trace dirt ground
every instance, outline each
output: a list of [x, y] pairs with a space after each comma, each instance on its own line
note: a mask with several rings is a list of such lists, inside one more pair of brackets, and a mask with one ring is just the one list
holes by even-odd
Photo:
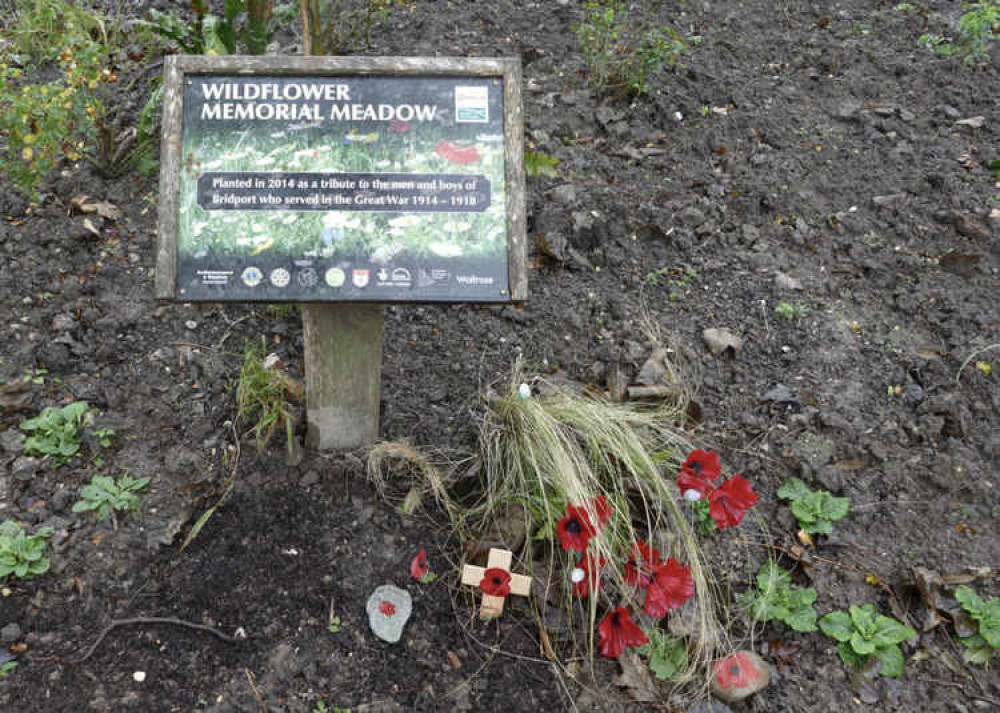
[[[726, 470], [742, 473], [762, 496], [753, 519], [705, 541], [723, 599], [741, 594], [766, 555], [765, 536], [789, 552], [797, 543], [795, 521], [775, 491], [793, 475], [852, 500], [852, 510], [795, 576], [816, 589], [820, 614], [867, 602], [922, 629], [926, 617], [912, 569], [978, 574], [973, 585], [981, 595], [1000, 596], [993, 570], [1000, 562], [996, 466], [1000, 457], [1000, 273], [1000, 189], [987, 164], [999, 157], [997, 48], [984, 69], [933, 56], [917, 42], [922, 33], [953, 34], [960, 3], [928, 0], [906, 10], [883, 0], [661, 2], [661, 19], [701, 38], [644, 98], [629, 102], [592, 92], [574, 33], [584, 5], [574, 0], [463, 2], [414, 0], [378, 31], [371, 55], [522, 56], [526, 136], [532, 148], [558, 158], [558, 178], [529, 178], [529, 235], [556, 257], [534, 247], [526, 307], [392, 306], [386, 309], [381, 435], [429, 449], [473, 452], [486, 386], [507, 380], [518, 357], [529, 373], [604, 387], [610, 370], [633, 376], [652, 350], [645, 323], [653, 323], [689, 359], [702, 419], [691, 435], [720, 452]], [[312, 711], [317, 704], [356, 711], [650, 710], [670, 704], [631, 703], [628, 689], [613, 684], [619, 663], [603, 660], [573, 677], [544, 658], [529, 604], [513, 600], [500, 621], [479, 623], [474, 599], [457, 581], [461, 553], [443, 518], [405, 516], [373, 494], [357, 454], [307, 454], [290, 462], [279, 442], [257, 455], [251, 437], [235, 438], [233, 388], [245, 344], [261, 338], [301, 377], [302, 331], [299, 316], [252, 305], [160, 305], [153, 297], [157, 182], [133, 175], [106, 182], [85, 164], [63, 167], [32, 206], [0, 176], [0, 383], [20, 383], [25, 370], [47, 370], [43, 383], [0, 394], [2, 518], [54, 529], [51, 572], [30, 580], [8, 580], [0, 602], [0, 628], [17, 666], [0, 684], [0, 711]], [[773, 683], [732, 711], [851, 711], [878, 697], [878, 710], [976, 711], [1000, 708], [997, 670], [968, 666], [944, 624], [907, 643], [905, 678], [861, 690], [827, 638], [770, 625], [751, 631], [737, 617], [730, 632], [735, 643], [759, 650], [776, 637], [802, 644], [788, 665], [771, 656]], [[23, 418], [70, 400], [85, 400], [117, 434], [99, 466], [86, 457], [58, 467], [24, 461], [15, 436]], [[70, 508], [94, 473], [151, 477], [140, 513], [111, 526]], [[410, 590], [415, 612], [399, 645], [385, 644], [368, 630], [364, 601], [384, 582]], [[119, 626], [78, 666], [56, 660], [82, 657], [111, 619], [170, 617], [247, 635], [235, 642], [172, 623]], [[67, 205], [80, 192], [119, 205], [125, 213], [93, 236]], [[216, 501], [236, 461], [234, 492], [183, 554], [177, 549], [198, 516]], [[743, 339], [741, 351], [712, 355], [701, 336], [706, 328], [726, 328]], [[422, 546], [440, 578], [426, 586], [409, 578], [409, 561]], [[786, 318], [774, 310], [780, 303], [808, 308]], [[727, 710], [702, 701], [688, 710]], [[147, 4], [126, 3], [138, 16]]]

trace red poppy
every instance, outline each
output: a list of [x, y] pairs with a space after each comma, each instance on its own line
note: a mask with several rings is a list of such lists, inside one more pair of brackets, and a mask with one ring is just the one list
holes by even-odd
[[479, 586], [485, 594], [498, 597], [507, 597], [510, 593], [510, 585], [511, 577], [509, 572], [500, 568], [490, 568], [485, 570], [483, 579], [481, 581]]
[[722, 689], [745, 688], [763, 674], [755, 665], [747, 652], [741, 651], [713, 663], [713, 670], [718, 684]]
[[717, 454], [701, 450], [694, 450], [682, 465], [678, 478], [678, 486], [683, 494], [693, 491], [703, 497], [713, 489], [715, 480], [719, 477], [721, 470], [720, 460]]
[[604, 657], [616, 658], [623, 652], [626, 646], [637, 647], [647, 643], [648, 639], [642, 630], [635, 624], [626, 608], [620, 607], [607, 614], [597, 628], [601, 639], [599, 644], [601, 653]]
[[451, 163], [465, 165], [472, 164], [478, 162], [480, 157], [475, 147], [462, 147], [445, 140], [441, 140], [436, 145], [434, 150], [436, 154]]
[[624, 579], [627, 585], [645, 588], [650, 584], [654, 570], [660, 565], [660, 554], [657, 549], [640, 540], [633, 545], [630, 558], [626, 563]]
[[[598, 558], [592, 553], [587, 553], [577, 564], [574, 573], [574, 581], [573, 594], [577, 596], [585, 596], [592, 590], [595, 592], [599, 590], [601, 585], [601, 581], [600, 572], [607, 563], [607, 559], [603, 557]], [[578, 582], [576, 569], [582, 571], [582, 577]]]
[[694, 583], [688, 566], [683, 565], [673, 558], [669, 558], [666, 562], [656, 568], [648, 588], [644, 607], [644, 611], [650, 616], [657, 618], [664, 616], [670, 611], [681, 607], [694, 593]]
[[719, 529], [726, 529], [738, 525], [748, 509], [758, 502], [758, 495], [754, 493], [748, 481], [739, 475], [735, 475], [712, 492], [709, 497], [710, 501], [710, 515]]
[[564, 550], [576, 550], [580, 552], [585, 552], [590, 538], [594, 536], [597, 531], [592, 524], [585, 509], [567, 503], [567, 515], [557, 523], [557, 532]]
[[592, 500], [591, 507], [595, 514], [597, 515], [599, 524], [597, 529], [599, 530], [607, 523], [610, 518], [611, 512], [611, 508], [606, 496], [602, 495]]
[[390, 602], [385, 600], [381, 600], [379, 604], [379, 610], [384, 616], [390, 617], [394, 615], [396, 611], [395, 606]]
[[421, 548], [411, 562], [410, 567], [410, 571], [412, 578], [420, 580], [428, 573], [428, 566], [427, 557], [425, 549]]

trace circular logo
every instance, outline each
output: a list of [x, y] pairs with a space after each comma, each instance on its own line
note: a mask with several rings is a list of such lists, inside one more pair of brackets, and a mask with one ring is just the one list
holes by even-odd
[[290, 280], [290, 273], [285, 268], [277, 268], [270, 273], [270, 280], [272, 285], [281, 288], [287, 286]]
[[316, 285], [318, 281], [318, 276], [316, 272], [313, 268], [305, 268], [297, 273], [296, 278], [300, 286], [304, 288], [310, 288]]
[[243, 270], [241, 276], [244, 283], [250, 287], [254, 287], [260, 284], [264, 277], [263, 273], [258, 267], [250, 266]]
[[340, 268], [334, 267], [328, 269], [325, 274], [325, 282], [331, 287], [337, 288], [342, 286], [346, 280], [346, 273]]

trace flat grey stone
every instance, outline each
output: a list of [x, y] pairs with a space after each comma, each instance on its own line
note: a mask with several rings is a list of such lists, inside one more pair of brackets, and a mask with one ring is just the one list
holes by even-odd
[[390, 643], [395, 643], [399, 641], [404, 627], [412, 612], [412, 598], [408, 592], [393, 585], [382, 585], [376, 589], [367, 601], [366, 609], [368, 616], [370, 628], [381, 639]]

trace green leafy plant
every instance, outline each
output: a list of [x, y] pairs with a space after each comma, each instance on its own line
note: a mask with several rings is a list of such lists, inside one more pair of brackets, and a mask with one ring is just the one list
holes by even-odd
[[304, 24], [308, 35], [307, 40], [310, 54], [321, 55], [345, 54], [370, 46], [373, 31], [376, 25], [388, 19], [392, 6], [392, 0], [351, 0], [347, 3], [343, 0], [305, 0], [306, 19]]
[[688, 669], [687, 647], [684, 641], [671, 636], [658, 627], [643, 628], [648, 641], [637, 649], [637, 652], [647, 660], [650, 669], [659, 680], [671, 680]]
[[116, 480], [109, 476], [95, 474], [88, 485], [83, 486], [80, 492], [81, 499], [72, 508], [73, 512], [96, 511], [99, 520], [103, 521], [115, 518], [115, 512], [128, 512], [137, 509], [139, 505], [139, 492], [147, 488], [150, 481], [150, 477], [134, 478], [126, 474], [121, 476]]
[[957, 23], [958, 37], [955, 41], [937, 34], [925, 34], [920, 37], [920, 44], [933, 53], [943, 56], [963, 55], [966, 65], [984, 65], [990, 62], [990, 45], [995, 40], [1000, 29], [1000, 7], [995, 0], [982, 0], [972, 3], [965, 3], [963, 7], [966, 11]]
[[768, 561], [759, 570], [756, 577], [757, 590], [749, 590], [740, 599], [740, 603], [756, 621], [763, 622], [779, 620], [798, 632], [812, 632], [817, 630], [817, 615], [813, 606], [818, 594], [812, 588], [792, 588], [790, 574], [772, 561]]
[[895, 619], [878, 614], [872, 604], [859, 607], [851, 604], [849, 613], [841, 611], [831, 612], [819, 620], [819, 626], [823, 633], [838, 641], [838, 654], [845, 663], [855, 668], [863, 668], [873, 656], [881, 662], [881, 675], [900, 679], [904, 671], [904, 657], [899, 644], [916, 636], [916, 632]]
[[650, 27], [644, 15], [632, 12], [625, 0], [587, 0], [582, 22], [574, 27], [585, 59], [590, 70], [589, 77], [591, 83], [598, 89], [610, 88], [632, 96], [640, 96], [650, 91], [650, 81], [663, 71], [674, 67], [679, 57], [687, 48], [687, 41], [674, 29], [668, 26]]
[[0, 680], [6, 678], [18, 665], [16, 661], [8, 661], [0, 665]]
[[49, 372], [45, 369], [25, 369], [22, 377], [22, 381], [36, 385], [42, 385], [45, 383], [46, 375]]
[[338, 634], [341, 630], [341, 620], [339, 616], [334, 616], [329, 619], [328, 626], [328, 631], [332, 634]]
[[268, 365], [264, 359], [266, 341], [262, 338], [260, 346], [251, 344], [246, 347], [242, 366], [236, 388], [237, 419], [249, 422], [259, 450], [264, 450], [278, 426], [283, 426], [289, 450], [293, 447], [295, 419], [290, 400], [302, 398], [302, 387], [282, 370], [279, 365]]
[[0, 526], [0, 580], [12, 575], [17, 578], [26, 579], [47, 572], [51, 563], [43, 554], [53, 530], [52, 526], [39, 528], [34, 535], [28, 536], [22, 527], [14, 521], [6, 520]]
[[80, 437], [87, 411], [87, 404], [83, 402], [75, 402], [61, 408], [47, 407], [37, 416], [21, 423], [20, 428], [28, 433], [23, 440], [24, 452], [28, 455], [50, 458], [57, 464], [65, 462], [79, 451], [81, 443]]
[[955, 589], [955, 599], [960, 602], [970, 618], [977, 623], [977, 633], [971, 636], [961, 637], [960, 641], [967, 647], [964, 657], [968, 662], [986, 665], [1000, 647], [1000, 599], [993, 597], [986, 602], [972, 589], [964, 584]]
[[797, 321], [809, 313], [809, 306], [799, 303], [794, 304], [783, 301], [778, 303], [774, 310], [777, 315], [789, 321]]
[[524, 156], [524, 168], [525, 172], [528, 176], [533, 178], [546, 177], [558, 177], [558, 171], [556, 167], [560, 160], [543, 152], [525, 151]]
[[116, 431], [110, 428], [101, 428], [93, 430], [93, 434], [98, 440], [98, 442], [102, 448], [108, 448], [111, 444], [111, 437], [115, 435]]
[[208, 3], [204, 0], [193, 0], [191, 4], [192, 18], [186, 21], [177, 10], [172, 10], [165, 13], [151, 8], [148, 19], [140, 22], [141, 27], [149, 34], [158, 36], [186, 54], [234, 54], [240, 51], [253, 55], [264, 55], [273, 36], [276, 25], [289, 23], [296, 13], [295, 5], [288, 3], [274, 7], [272, 0], [224, 0], [222, 15], [217, 15], [209, 12]]
[[792, 512], [797, 519], [801, 529], [810, 534], [830, 534], [832, 530], [832, 522], [843, 518], [849, 513], [850, 499], [846, 497], [835, 497], [826, 490], [813, 491], [798, 478], [792, 478], [779, 489], [777, 494], [780, 498], [790, 500]]

